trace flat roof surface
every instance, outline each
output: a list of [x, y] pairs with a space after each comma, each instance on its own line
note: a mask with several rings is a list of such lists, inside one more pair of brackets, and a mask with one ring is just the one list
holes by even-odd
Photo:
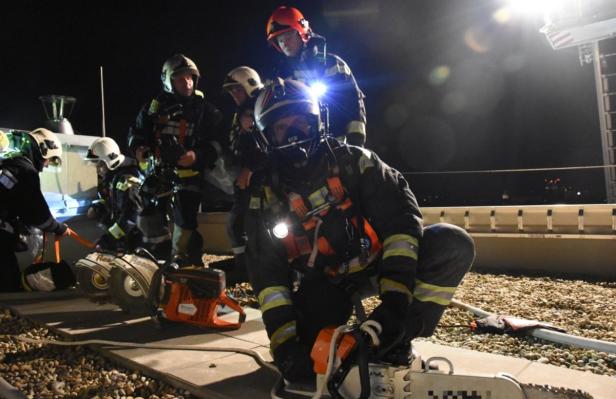
[[[189, 345], [200, 348], [235, 348], [256, 351], [270, 362], [269, 342], [258, 310], [246, 308], [247, 320], [238, 331], [210, 331], [183, 324], [172, 324], [159, 329], [149, 317], [136, 318], [127, 314], [112, 304], [98, 305], [72, 291], [51, 293], [0, 294], [0, 305], [8, 308], [18, 315], [39, 324], [44, 324], [67, 340], [84, 340], [97, 339], [157, 345]], [[270, 392], [277, 379], [277, 375], [271, 371], [261, 367], [251, 356], [230, 352], [139, 348], [122, 348], [102, 346], [98, 349], [124, 366], [165, 381], [177, 387], [188, 390], [195, 396], [203, 398], [226, 398], [249, 397], [253, 399], [270, 398]], [[585, 390], [596, 399], [612, 399], [616, 390], [616, 378], [593, 374], [516, 358], [439, 345], [422, 340], [413, 343], [423, 359], [435, 356], [447, 357], [453, 364], [455, 374], [494, 375], [499, 372], [507, 373], [524, 383], [543, 384]]]

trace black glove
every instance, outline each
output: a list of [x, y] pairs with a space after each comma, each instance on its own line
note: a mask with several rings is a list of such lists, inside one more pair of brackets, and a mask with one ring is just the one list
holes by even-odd
[[382, 331], [379, 337], [381, 341], [378, 352], [384, 354], [401, 342], [405, 335], [405, 321], [408, 307], [409, 307], [407, 296], [401, 293], [395, 292], [388, 292], [381, 296], [382, 302], [372, 313], [369, 318], [380, 323], [382, 327]]
[[310, 356], [310, 349], [304, 345], [295, 341], [287, 341], [279, 346], [274, 352], [274, 362], [286, 380], [293, 383], [314, 383], [315, 379], [315, 374], [313, 370], [313, 362]]
[[118, 247], [118, 240], [115, 239], [112, 235], [108, 233], [104, 233], [102, 236], [95, 241], [95, 245], [97, 250], [101, 250], [114, 251], [119, 248]]
[[58, 223], [58, 226], [54, 232], [56, 235], [60, 235], [60, 236], [65, 234], [69, 226], [64, 223]]

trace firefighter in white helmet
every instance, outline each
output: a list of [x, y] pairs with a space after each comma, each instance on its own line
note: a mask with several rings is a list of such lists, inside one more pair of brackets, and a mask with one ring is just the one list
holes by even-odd
[[217, 264], [216, 267], [225, 270], [227, 277], [227, 281], [231, 284], [242, 281], [247, 281], [247, 277], [245, 261], [245, 245], [244, 218], [248, 203], [248, 193], [246, 189], [253, 173], [264, 164], [264, 153], [258, 144], [255, 133], [254, 115], [254, 106], [257, 96], [264, 87], [259, 75], [254, 69], [246, 66], [241, 66], [231, 70], [226, 76], [222, 87], [232, 98], [236, 106], [235, 112], [229, 136], [229, 147], [233, 160], [233, 165], [239, 169], [234, 186], [234, 202], [227, 223], [227, 232], [231, 243], [234, 256], [234, 263]]
[[23, 243], [20, 239], [20, 235], [28, 234], [28, 228], [32, 227], [61, 236], [68, 234], [68, 225], [57, 221], [51, 213], [48, 205], [41, 191], [39, 174], [45, 168], [51, 165], [60, 167], [62, 154], [62, 145], [56, 134], [44, 128], [40, 128], [14, 138], [15, 151], [11, 152], [11, 157], [0, 160], [0, 258], [3, 263], [0, 267], [0, 292], [11, 292], [21, 290], [20, 271], [15, 252], [25, 250]]
[[224, 133], [221, 125], [222, 115], [218, 109], [204, 98], [204, 94], [196, 89], [201, 74], [195, 63], [189, 58], [181, 54], [175, 54], [164, 63], [161, 76], [162, 91], [142, 108], [129, 134], [129, 149], [139, 162], [144, 161], [146, 153], [155, 159], [158, 170], [171, 170], [175, 177], [175, 194], [173, 202], [174, 223], [173, 236], [173, 253], [179, 263], [202, 264], [202, 238], [197, 231], [197, 216], [202, 200], [204, 187], [203, 170], [213, 168], [224, 147]]
[[100, 201], [89, 210], [89, 215], [96, 217], [106, 231], [96, 242], [99, 247], [106, 250], [131, 249], [140, 244], [141, 238], [136, 226], [139, 203], [138, 199], [140, 186], [143, 178], [136, 160], [122, 154], [118, 145], [111, 137], [97, 138], [90, 146], [85, 160], [96, 162], [99, 173], [99, 193]]

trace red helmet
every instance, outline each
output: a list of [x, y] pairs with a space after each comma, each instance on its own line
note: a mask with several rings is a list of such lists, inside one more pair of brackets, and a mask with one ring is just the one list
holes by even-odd
[[306, 43], [310, 39], [311, 31], [308, 21], [304, 17], [302, 13], [298, 9], [291, 7], [281, 6], [272, 13], [267, 23], [266, 30], [268, 42], [278, 50], [283, 52], [277, 44], [275, 38], [279, 35], [289, 31], [294, 30], [298, 32], [303, 42]]

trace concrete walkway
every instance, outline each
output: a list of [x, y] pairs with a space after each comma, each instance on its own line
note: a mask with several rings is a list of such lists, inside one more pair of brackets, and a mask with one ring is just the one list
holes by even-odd
[[[17, 314], [36, 323], [44, 324], [67, 340], [97, 339], [168, 345], [193, 345], [199, 347], [219, 347], [248, 349], [260, 352], [265, 359], [270, 360], [267, 337], [258, 310], [246, 309], [247, 320], [239, 330], [227, 332], [209, 331], [186, 325], [174, 324], [158, 330], [149, 318], [133, 318], [111, 304], [99, 305], [78, 296], [76, 292], [68, 291], [56, 293], [0, 294], [0, 306], [7, 307]], [[101, 352], [128, 368], [140, 370], [144, 374], [163, 380], [179, 388], [186, 389], [199, 398], [229, 398], [248, 397], [252, 399], [269, 398], [271, 389], [278, 376], [270, 370], [261, 368], [253, 358], [242, 354], [197, 351], [100, 347]], [[493, 375], [498, 372], [509, 373], [521, 382], [528, 383], [547, 384], [585, 390], [596, 399], [612, 399], [616, 397], [616, 378], [592, 374], [520, 359], [433, 344], [424, 340], [414, 344], [424, 359], [434, 356], [443, 356], [452, 361], [456, 374], [470, 374]]]

